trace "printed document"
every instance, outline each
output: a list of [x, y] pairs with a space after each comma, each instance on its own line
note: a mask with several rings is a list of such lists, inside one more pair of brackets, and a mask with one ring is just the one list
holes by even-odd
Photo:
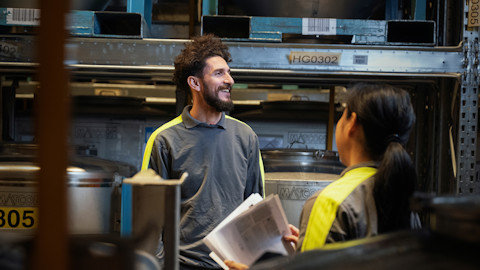
[[282, 241], [282, 236], [291, 234], [286, 217], [279, 198], [276, 194], [272, 194], [263, 200], [259, 194], [252, 194], [223, 221], [211, 232], [203, 239], [204, 243], [212, 250], [211, 257], [220, 265], [225, 269], [229, 269], [223, 263], [224, 260], [231, 260], [251, 266], [252, 264], [266, 252], [288, 255], [294, 253], [294, 247], [289, 243]]

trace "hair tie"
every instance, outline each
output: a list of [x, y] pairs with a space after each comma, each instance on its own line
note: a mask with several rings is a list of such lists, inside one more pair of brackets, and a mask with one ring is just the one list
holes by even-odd
[[396, 142], [399, 143], [400, 141], [399, 135], [395, 133], [393, 134], [391, 134], [387, 136], [385, 140], [386, 144], [387, 145], [388, 145], [392, 142]]

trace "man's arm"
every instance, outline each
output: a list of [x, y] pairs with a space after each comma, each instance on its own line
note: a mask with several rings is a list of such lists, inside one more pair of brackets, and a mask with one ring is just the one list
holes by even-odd
[[244, 198], [247, 198], [250, 194], [254, 193], [258, 193], [264, 196], [264, 170], [263, 163], [259, 146], [258, 137], [254, 134], [251, 145], [253, 147], [250, 151], [250, 156], [248, 160], [248, 176], [245, 191]]
[[159, 174], [163, 179], [170, 179], [171, 177], [168, 169], [168, 152], [166, 148], [164, 147], [162, 143], [157, 140], [155, 140], [151, 153], [150, 162], [150, 168], [151, 168]]

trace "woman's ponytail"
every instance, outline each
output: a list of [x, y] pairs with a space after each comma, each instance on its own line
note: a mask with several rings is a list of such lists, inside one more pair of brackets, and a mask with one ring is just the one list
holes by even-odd
[[415, 121], [415, 116], [409, 94], [404, 90], [387, 85], [358, 84], [351, 89], [347, 104], [348, 112], [356, 112], [359, 122], [363, 127], [366, 140], [366, 149], [370, 156], [380, 164], [375, 177], [374, 195], [378, 214], [378, 228], [381, 233], [408, 227], [410, 218], [409, 200], [414, 191], [416, 180], [416, 172], [414, 164], [404, 146], [408, 140], [412, 127]]
[[408, 228], [410, 223], [410, 217], [409, 200], [415, 188], [416, 178], [415, 167], [409, 155], [402, 145], [398, 142], [391, 142], [388, 145], [381, 161], [377, 172], [375, 176], [375, 184], [374, 193], [378, 216], [378, 229], [380, 233], [401, 229]]

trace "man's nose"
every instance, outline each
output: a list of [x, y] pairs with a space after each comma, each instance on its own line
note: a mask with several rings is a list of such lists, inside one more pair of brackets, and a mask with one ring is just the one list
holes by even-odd
[[230, 73], [226, 73], [225, 79], [225, 83], [227, 83], [231, 85], [235, 84], [234, 83], [234, 80]]

